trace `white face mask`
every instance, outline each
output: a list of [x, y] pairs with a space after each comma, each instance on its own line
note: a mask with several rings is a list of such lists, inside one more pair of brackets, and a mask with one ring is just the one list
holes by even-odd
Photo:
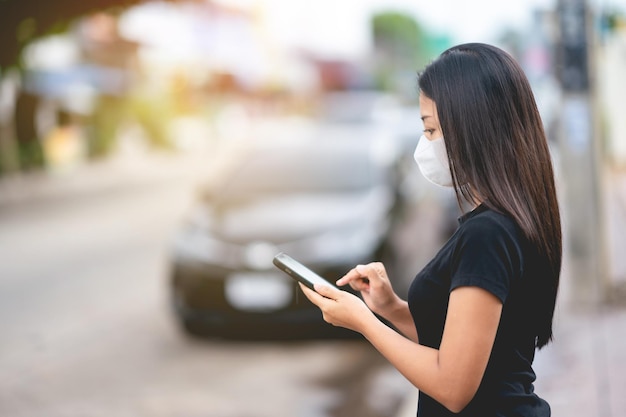
[[430, 141], [423, 134], [419, 140], [414, 153], [414, 158], [420, 170], [424, 177], [434, 184], [445, 187], [452, 187], [453, 183], [449, 167], [446, 149], [443, 137]]

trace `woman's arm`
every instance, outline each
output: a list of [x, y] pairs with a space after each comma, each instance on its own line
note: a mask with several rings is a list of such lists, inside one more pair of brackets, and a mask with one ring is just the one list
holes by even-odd
[[446, 321], [442, 341], [439, 350], [426, 347], [404, 337], [377, 319], [365, 306], [358, 307], [360, 300], [351, 294], [327, 287], [315, 287], [319, 294], [305, 288], [306, 295], [321, 308], [325, 320], [333, 324], [350, 328], [363, 334], [381, 354], [387, 358], [413, 385], [442, 404], [452, 412], [460, 412], [473, 398], [483, 377], [495, 338], [502, 310], [502, 302], [491, 293], [477, 287], [459, 287], [451, 292]]
[[405, 300], [398, 299], [397, 303], [386, 311], [384, 315], [381, 314], [381, 317], [385, 318], [395, 329], [412, 341], [417, 343], [419, 340], [414, 321], [409, 309], [408, 304]]

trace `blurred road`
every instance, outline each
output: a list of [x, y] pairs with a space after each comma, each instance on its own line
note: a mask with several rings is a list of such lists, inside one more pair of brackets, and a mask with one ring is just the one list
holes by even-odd
[[[105, 180], [91, 168], [80, 171], [75, 183], [85, 182], [84, 190], [54, 197], [40, 181], [32, 181], [32, 187], [41, 187], [37, 198], [15, 198], [0, 207], [0, 415], [17, 417], [105, 416], [109, 417], [214, 416], [258, 417], [329, 416], [391, 416], [408, 389], [404, 380], [365, 343], [360, 341], [295, 342], [287, 344], [267, 342], [248, 343], [213, 340], [200, 341], [187, 339], [178, 332], [168, 314], [166, 287], [166, 256], [169, 237], [192, 196], [195, 176], [205, 161], [196, 159], [153, 167], [155, 181], [137, 181], [133, 186], [133, 174], [115, 184], [114, 177], [125, 175], [123, 168], [109, 172]], [[99, 181], [107, 187], [88, 189]]]

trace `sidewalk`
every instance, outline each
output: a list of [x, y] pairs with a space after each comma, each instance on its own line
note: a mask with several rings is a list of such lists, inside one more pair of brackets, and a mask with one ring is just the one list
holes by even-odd
[[210, 159], [202, 153], [183, 153], [147, 152], [140, 154], [125, 154], [87, 163], [71, 168], [64, 172], [39, 172], [23, 173], [13, 177], [0, 177], [0, 209], [18, 206], [23, 203], [41, 203], [70, 198], [85, 197], [117, 189], [129, 189], [181, 179], [199, 178]]
[[537, 374], [536, 391], [551, 403], [553, 417], [620, 417], [625, 415], [626, 405], [626, 335], [626, 307], [604, 306], [595, 311], [583, 312], [558, 311], [556, 321], [555, 341], [544, 350], [538, 352], [535, 364]]
[[[535, 386], [536, 392], [550, 403], [553, 417], [626, 417], [626, 301], [622, 295], [615, 297], [621, 301], [585, 310], [578, 310], [568, 303], [566, 290], [562, 292], [555, 316], [554, 342], [537, 352], [534, 365], [537, 376]], [[626, 277], [625, 259], [626, 241], [626, 172], [614, 172], [607, 179], [607, 213], [609, 249], [612, 260], [611, 273], [615, 282], [622, 290]], [[396, 417], [416, 417], [417, 390], [408, 395]], [[565, 256], [562, 276], [563, 288], [567, 288], [567, 265]]]

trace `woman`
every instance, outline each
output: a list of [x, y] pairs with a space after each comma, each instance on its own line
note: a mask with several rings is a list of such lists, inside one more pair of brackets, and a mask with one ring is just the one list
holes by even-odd
[[[465, 44], [448, 49], [419, 76], [420, 108], [425, 129], [415, 152], [415, 158], [423, 174], [435, 184], [454, 187], [460, 207], [469, 204], [473, 209], [459, 217], [459, 228], [411, 283], [407, 302], [395, 295], [382, 263], [358, 265], [337, 281], [338, 286], [349, 285], [360, 292], [362, 299], [348, 292], [317, 285], [314, 292], [302, 286], [307, 297], [320, 308], [326, 322], [358, 331], [419, 390], [418, 415], [422, 417], [455, 415], [483, 417], [498, 416], [550, 416], [550, 405], [533, 392], [534, 373], [532, 366], [535, 350], [551, 342], [553, 316], [561, 266], [561, 239], [560, 218], [548, 145], [530, 86], [520, 66], [504, 51], [486, 44]], [[392, 328], [380, 321], [374, 313], [392, 323]]]

